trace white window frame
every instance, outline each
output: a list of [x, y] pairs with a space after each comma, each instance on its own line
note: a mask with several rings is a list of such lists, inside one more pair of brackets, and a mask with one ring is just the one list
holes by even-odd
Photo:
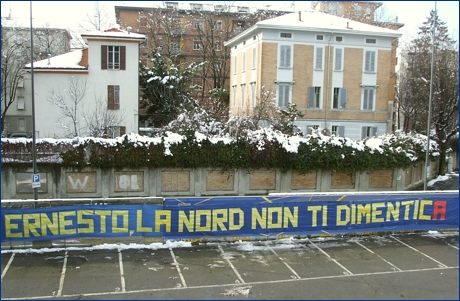
[[252, 69], [255, 70], [256, 68], [256, 47], [254, 47], [252, 53]]
[[243, 52], [242, 59], [242, 72], [245, 72], [246, 68], [245, 69], [246, 65], [246, 52]]
[[237, 63], [238, 59], [237, 61], [237, 55], [235, 55], [234, 60], [234, 73], [236, 76], [237, 72]]
[[196, 30], [203, 30], [204, 24], [204, 20], [194, 20], [193, 23], [193, 28]]
[[245, 88], [246, 84], [242, 84], [240, 85], [241, 87], [241, 107], [244, 107], [245, 105]]
[[198, 50], [203, 50], [203, 45], [201, 41], [195, 40], [193, 42], [193, 50], [200, 51]]
[[377, 44], [377, 38], [365, 38], [365, 44], [373, 44], [373, 45]]
[[[335, 48], [334, 53], [334, 71], [343, 71], [343, 48]], [[338, 51], [340, 51], [340, 56], [339, 56]], [[338, 58], [339, 57], [340, 57], [339, 61]], [[338, 64], [339, 63], [341, 64]]]
[[292, 33], [285, 32], [281, 32], [280, 34], [280, 38], [286, 38], [291, 39], [292, 37]]
[[121, 47], [119, 46], [108, 45], [107, 48], [107, 69], [112, 70], [120, 70], [121, 66]]
[[219, 20], [214, 24], [214, 30], [221, 31], [222, 31], [222, 22], [223, 21]]
[[254, 107], [255, 107], [255, 102], [256, 86], [256, 82], [252, 82], [250, 83], [251, 85], [251, 106]]
[[323, 41], [324, 39], [324, 35], [318, 35], [320, 34], [316, 35], [316, 40]]
[[237, 89], [237, 85], [234, 85], [232, 86], [233, 90], [233, 106], [236, 107], [236, 97]]

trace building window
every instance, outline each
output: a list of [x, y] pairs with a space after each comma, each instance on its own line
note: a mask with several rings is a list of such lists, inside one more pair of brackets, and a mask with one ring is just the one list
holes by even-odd
[[335, 15], [337, 15], [337, 4], [335, 3], [329, 3], [328, 8], [328, 14]]
[[374, 110], [374, 104], [375, 88], [370, 88], [366, 87], [364, 88], [363, 89], [363, 107], [362, 105], [363, 110]]
[[365, 41], [365, 43], [370, 44], [376, 44], [376, 39], [367, 38]]
[[324, 38], [324, 36], [322, 35], [316, 35], [316, 40], [323, 40]]
[[147, 25], [147, 19], [145, 15], [140, 15], [139, 22], [140, 27], [146, 27]]
[[214, 30], [216, 30], [221, 31], [222, 29], [222, 21], [216, 21], [216, 23], [214, 25]]
[[354, 13], [354, 15], [357, 16], [361, 16], [362, 14], [362, 7], [358, 5], [356, 5], [353, 7]]
[[323, 47], [316, 47], [315, 67], [316, 70], [321, 70], [323, 69], [322, 62], [323, 51]]
[[289, 93], [290, 95], [290, 84], [279, 84], [278, 87], [278, 106], [283, 108], [288, 106], [290, 102]]
[[335, 39], [336, 42], [342, 42], [343, 41], [343, 37], [337, 36]]
[[365, 72], [375, 72], [376, 53], [375, 51], [366, 51], [365, 54]]
[[288, 68], [292, 66], [290, 64], [291, 60], [291, 46], [289, 45], [281, 45], [280, 48], [280, 54], [279, 67], [282, 68]]
[[331, 130], [332, 135], [337, 136], [343, 137], [345, 136], [344, 131], [345, 133], [345, 128], [346, 127], [342, 126], [333, 125], [332, 128], [332, 132]]
[[346, 108], [347, 94], [347, 89], [345, 88], [334, 88], [333, 93], [333, 109], [344, 109]]
[[220, 72], [221, 68], [221, 64], [222, 63], [218, 62], [217, 63], [216, 62], [214, 66], [215, 70], [215, 71]]
[[280, 33], [280, 37], [283, 38], [292, 38], [292, 33]]
[[242, 72], [245, 72], [246, 58], [246, 54], [244, 51], [242, 58]]
[[101, 45], [101, 70], [126, 70], [126, 46], [113, 46]]
[[21, 76], [18, 81], [17, 86], [17, 88], [24, 88], [24, 78]]
[[176, 55], [180, 54], [180, 44], [178, 43], [172, 42], [170, 46], [171, 50], [171, 54]]
[[309, 94], [308, 104], [308, 108], [321, 108], [321, 87], [309, 87], [308, 96]]
[[365, 126], [367, 127], [362, 127], [362, 139], [369, 138], [367, 137], [372, 137], [377, 135], [377, 127]]
[[307, 134], [312, 134], [312, 132], [319, 129], [319, 125], [308, 125], [306, 126], [307, 130]]
[[233, 85], [233, 106], [236, 107], [236, 98], [237, 86], [235, 85]]
[[108, 88], [108, 109], [111, 110], [116, 110], [120, 109], [120, 86], [116, 85], [109, 85]]
[[193, 24], [193, 28], [197, 30], [202, 29], [203, 29], [204, 25], [204, 21], [202, 20], [194, 20]]
[[202, 50], [203, 48], [203, 44], [200, 42], [202, 41], [194, 40], [193, 45], [193, 49], [196, 50]]
[[237, 57], [235, 54], [234, 61], [234, 74], [238, 73], [237, 72]]
[[214, 43], [214, 47], [215, 51], [221, 51], [222, 49], [222, 45], [221, 41], [217, 41]]
[[192, 10], [201, 11], [203, 9], [203, 5], [201, 4], [194, 3], [190, 3], [190, 5], [192, 9]]
[[19, 96], [17, 100], [17, 109], [20, 110], [24, 110], [25, 108], [25, 101], [23, 96]]
[[109, 126], [108, 128], [107, 135], [108, 133], [108, 138], [112, 138], [112, 139], [126, 134], [126, 127], [124, 126]]
[[336, 48], [335, 51], [335, 66], [334, 70], [337, 71], [342, 71], [342, 57], [343, 49], [339, 48]]
[[256, 48], [253, 48], [252, 53], [252, 69], [256, 69]]

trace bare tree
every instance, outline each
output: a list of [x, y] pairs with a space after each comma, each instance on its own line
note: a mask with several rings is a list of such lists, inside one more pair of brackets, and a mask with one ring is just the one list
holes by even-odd
[[[438, 174], [444, 174], [446, 154], [451, 138], [458, 134], [458, 43], [448, 36], [448, 29], [445, 22], [442, 22], [436, 12], [432, 11], [427, 19], [419, 29], [418, 37], [413, 39], [406, 50], [408, 65], [403, 68], [399, 83], [398, 101], [405, 119], [403, 131], [414, 131], [428, 134], [439, 145], [440, 157], [440, 163], [438, 167]], [[431, 125], [430, 133], [426, 133], [428, 124], [430, 92], [430, 85], [432, 89]], [[435, 27], [434, 54], [432, 34]], [[431, 72], [432, 57], [434, 66], [432, 79]]]
[[102, 3], [98, 1], [95, 1], [94, 4], [93, 12], [90, 14], [87, 13], [85, 18], [82, 23], [79, 24], [80, 31], [101, 31], [107, 29], [111, 24], [112, 26], [113, 18], [109, 10], [105, 3]]
[[25, 71], [23, 66], [30, 61], [30, 30], [28, 38], [25, 31], [21, 30], [21, 28], [13, 27], [6, 28], [2, 26], [2, 64], [1, 62], [2, 75], [2, 129], [4, 129], [5, 116], [7, 115], [8, 109], [12, 106], [16, 99], [19, 84], [24, 80]]
[[[85, 95], [87, 88], [87, 79], [83, 79], [79, 77], [71, 76], [69, 80], [69, 84], [68, 89], [64, 89], [64, 94], [60, 91], [53, 90], [48, 100], [59, 107], [62, 114], [57, 121], [57, 125], [66, 130], [66, 134], [69, 138], [78, 137], [81, 135], [84, 127], [81, 122], [80, 105]], [[70, 122], [66, 120], [70, 118]]]
[[124, 114], [120, 115], [119, 113], [112, 110], [107, 110], [107, 100], [100, 97], [95, 96], [96, 106], [93, 110], [87, 111], [83, 113], [83, 118], [85, 121], [87, 133], [87, 136], [94, 137], [104, 137], [108, 134], [111, 127], [115, 127], [120, 125], [125, 118]]

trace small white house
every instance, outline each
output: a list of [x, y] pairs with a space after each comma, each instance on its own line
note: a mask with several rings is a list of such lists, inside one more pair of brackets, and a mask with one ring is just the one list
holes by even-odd
[[[115, 28], [102, 32], [93, 32], [81, 34], [88, 47], [78, 50], [33, 63], [35, 106], [35, 126], [37, 138], [59, 138], [81, 136], [100, 136], [102, 131], [104, 136], [114, 137], [133, 132], [138, 133], [139, 87], [139, 46], [145, 39], [144, 35], [124, 31]], [[27, 64], [25, 69], [31, 71], [31, 64]]]

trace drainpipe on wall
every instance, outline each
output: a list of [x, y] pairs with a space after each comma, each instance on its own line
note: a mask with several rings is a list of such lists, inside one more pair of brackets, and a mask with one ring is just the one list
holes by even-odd
[[326, 81], [325, 86], [326, 90], [325, 109], [325, 130], [328, 131], [328, 104], [330, 88], [330, 83], [329, 76], [330, 70], [333, 66], [331, 64], [331, 47], [333, 35], [333, 32], [329, 32], [331, 33], [328, 44], [328, 53], [327, 64], [328, 62], [326, 73]]

